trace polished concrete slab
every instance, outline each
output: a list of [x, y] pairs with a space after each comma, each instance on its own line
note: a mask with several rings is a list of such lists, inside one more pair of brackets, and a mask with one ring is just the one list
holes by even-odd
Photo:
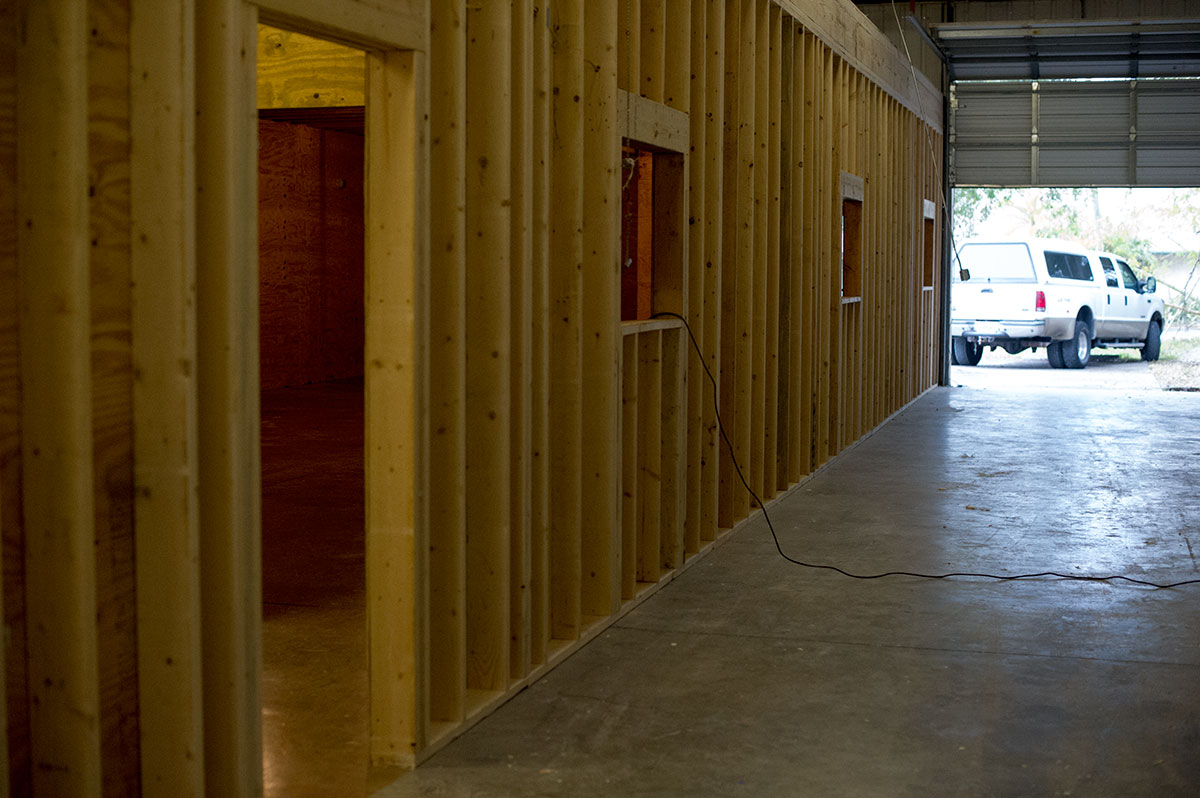
[[[904, 577], [862, 581], [790, 564], [779, 557], [761, 517], [744, 527], [589, 645], [418, 768], [375, 794], [388, 796], [1200, 796], [1200, 585], [1163, 590], [1128, 585], [1061, 581], [927, 580]], [[783, 549], [796, 558], [865, 574], [891, 570], [1125, 574], [1159, 582], [1200, 578], [1200, 395], [1077, 389], [1029, 391], [936, 389], [771, 508]]]

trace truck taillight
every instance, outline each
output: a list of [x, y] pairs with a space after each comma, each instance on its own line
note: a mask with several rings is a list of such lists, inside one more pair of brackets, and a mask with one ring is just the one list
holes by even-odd
[[1035, 311], [1046, 312], [1046, 302], [1045, 293], [1042, 291], [1037, 291], [1035, 297]]

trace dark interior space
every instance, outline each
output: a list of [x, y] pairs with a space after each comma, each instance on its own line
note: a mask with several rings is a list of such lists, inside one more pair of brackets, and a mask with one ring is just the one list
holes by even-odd
[[360, 108], [356, 116], [298, 109], [282, 121], [259, 119], [260, 359], [261, 366], [264, 776], [266, 794], [279, 796], [361, 794], [366, 790], [367, 701], [364, 532], [363, 309], [363, 140]]

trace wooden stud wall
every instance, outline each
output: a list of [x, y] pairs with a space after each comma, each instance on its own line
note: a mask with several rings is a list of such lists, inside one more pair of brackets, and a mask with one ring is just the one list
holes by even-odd
[[[65, 48], [61, 58], [20, 59], [11, 25], [0, 33], [0, 498], [5, 623], [14, 631], [6, 657], [8, 781], [14, 793], [253, 795], [260, 788], [256, 324], [253, 248], [255, 50], [257, 14], [366, 49], [368, 570], [372, 763], [407, 766], [421, 761], [680, 572], [756, 509], [741, 480], [766, 502], [793, 487], [935, 383], [939, 357], [937, 256], [932, 287], [924, 285], [924, 202], [940, 196], [940, 99], [926, 82], [914, 89], [896, 52], [866, 32], [850, 3], [744, 0], [504, 0], [493, 2], [199, 0], [131, 3], [163, 14], [130, 21], [125, 0], [77, 2], [26, 2], [32, 40]], [[682, 316], [620, 322], [621, 141], [654, 153], [652, 310]], [[841, 292], [842, 173], [862, 178], [861, 296], [845, 302]], [[160, 28], [187, 40], [194, 19], [195, 52], [160, 47]], [[70, 697], [43, 686], [53, 668], [69, 668]], [[61, 759], [79, 784], [51, 784]], [[62, 151], [52, 159], [42, 144], [58, 135]], [[69, 323], [51, 305], [62, 291]]]

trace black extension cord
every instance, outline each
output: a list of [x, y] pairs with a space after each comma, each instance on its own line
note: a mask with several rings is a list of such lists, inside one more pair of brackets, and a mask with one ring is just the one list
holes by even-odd
[[677, 318], [683, 323], [707, 377], [713, 388], [714, 412], [719, 432], [729, 452], [731, 461], [741, 482], [750, 496], [761, 510], [779, 555], [785, 560], [796, 565], [814, 569], [831, 570], [853, 579], [870, 580], [894, 576], [907, 576], [924, 579], [940, 580], [958, 577], [967, 577], [1006, 581], [1051, 577], [1063, 580], [1091, 582], [1111, 582], [1119, 580], [1138, 585], [1160, 589], [1166, 589], [1189, 585], [1200, 584], [1200, 578], [1169, 583], [1158, 583], [1122, 575], [1097, 576], [1065, 574], [1052, 571], [1007, 575], [967, 572], [955, 572], [940, 574], [929, 574], [907, 571], [893, 571], [864, 575], [849, 572], [837, 566], [805, 562], [789, 555], [784, 551], [765, 505], [748, 483], [736, 458], [733, 447], [720, 417], [718, 385], [706, 362], [702, 351], [686, 318], [678, 313], [663, 311], [652, 314], [650, 318]]

